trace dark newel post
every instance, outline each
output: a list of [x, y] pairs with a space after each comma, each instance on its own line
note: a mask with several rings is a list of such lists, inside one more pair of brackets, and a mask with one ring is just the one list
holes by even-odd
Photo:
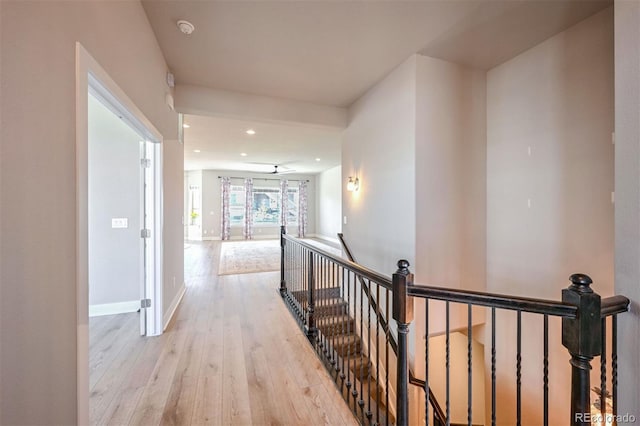
[[313, 252], [309, 251], [308, 268], [308, 296], [307, 319], [307, 324], [306, 333], [308, 338], [313, 345], [316, 341], [316, 334], [315, 317], [314, 313], [315, 307], [315, 299], [314, 295], [315, 291], [315, 285], [314, 262]]
[[286, 233], [286, 227], [281, 225], [280, 230], [280, 236], [281, 258], [281, 270], [280, 268], [281, 273], [280, 290], [281, 296], [285, 296], [286, 292], [285, 269], [285, 248], [286, 240], [283, 238]]
[[590, 288], [592, 282], [591, 278], [583, 274], [575, 274], [570, 277], [571, 285], [566, 289], [562, 290], [562, 301], [578, 307], [576, 319], [562, 318], [562, 343], [568, 350], [571, 356], [570, 363], [572, 367], [571, 400], [571, 425], [590, 425], [590, 363], [594, 356], [600, 355], [601, 347], [601, 297]]
[[409, 424], [409, 417], [408, 413], [409, 405], [409, 401], [408, 386], [409, 382], [408, 359], [408, 345], [407, 338], [409, 329], [409, 325], [413, 319], [413, 303], [407, 294], [407, 287], [413, 284], [413, 276], [408, 269], [410, 265], [407, 260], [399, 260], [397, 264], [398, 270], [393, 275], [392, 281], [393, 287], [393, 318], [397, 322], [398, 334], [397, 373], [397, 399], [396, 403], [397, 415], [397, 426], [405, 426]]

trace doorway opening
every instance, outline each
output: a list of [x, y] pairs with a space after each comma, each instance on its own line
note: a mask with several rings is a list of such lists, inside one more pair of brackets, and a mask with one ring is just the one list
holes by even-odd
[[[162, 333], [162, 136], [128, 97], [81, 45], [76, 43], [76, 141], [77, 257], [77, 311], [78, 423], [89, 424], [89, 400], [90, 384], [96, 380], [91, 375], [90, 364], [89, 317], [119, 313], [139, 316], [139, 334], [152, 337]], [[97, 117], [108, 121], [100, 126]]]

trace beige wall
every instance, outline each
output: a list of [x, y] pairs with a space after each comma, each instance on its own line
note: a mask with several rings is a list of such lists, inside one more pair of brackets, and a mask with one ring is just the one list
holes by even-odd
[[[1, 251], [1, 301], [0, 312], [2, 329], [0, 424], [76, 424], [76, 275], [75, 247], [76, 243], [75, 108], [75, 42], [80, 41], [165, 137], [165, 168], [177, 171], [182, 163], [181, 149], [172, 145], [177, 138], [177, 116], [164, 105], [166, 64], [139, 2], [44, 2], [2, 2], [1, 27], [2, 80], [0, 88], [2, 160], [1, 177], [2, 232]], [[181, 253], [167, 248], [181, 243], [181, 223], [165, 215], [165, 257], [171, 260], [165, 264], [165, 277], [175, 276], [182, 282]], [[168, 175], [165, 179], [165, 204], [179, 206], [182, 201], [182, 175], [174, 188]], [[178, 241], [173, 241], [167, 230], [177, 226]]]
[[619, 316], [619, 334], [620, 352], [618, 360], [620, 372], [619, 379], [619, 414], [630, 413], [640, 419], [640, 407], [637, 400], [640, 390], [640, 307], [640, 198], [640, 9], [640, 2], [629, 0], [616, 0], [615, 5], [615, 121], [616, 145], [615, 162], [616, 176], [615, 250], [616, 254], [615, 269], [615, 293], [627, 296], [631, 301], [630, 312]]
[[[558, 300], [570, 274], [577, 272], [589, 274], [593, 278], [595, 291], [604, 296], [613, 294], [613, 205], [610, 200], [613, 189], [613, 147], [611, 140], [613, 123], [613, 10], [609, 8], [489, 71], [487, 78], [487, 291]], [[541, 410], [542, 318], [524, 316], [523, 383], [529, 383], [525, 389], [523, 412], [528, 423], [539, 423]], [[551, 408], [550, 425], [567, 423], [569, 377], [568, 354], [560, 344], [560, 322], [552, 321], [550, 332]], [[498, 315], [498, 388], [505, 393], [513, 389], [515, 365], [514, 314]], [[515, 406], [510, 399], [498, 400], [498, 423], [515, 417]]]
[[356, 192], [342, 191], [342, 215], [347, 217], [347, 223], [342, 225], [346, 241], [358, 262], [373, 269], [389, 275], [395, 271], [397, 259], [406, 258], [413, 264], [415, 257], [415, 102], [416, 79], [415, 75], [416, 59], [413, 55], [381, 81], [350, 107], [348, 128], [343, 132], [342, 177], [357, 176], [360, 181], [360, 190]]
[[341, 232], [342, 228], [342, 189], [346, 187], [346, 179], [342, 179], [342, 171], [341, 166], [337, 166], [321, 173], [316, 176], [316, 234], [320, 237], [337, 240], [337, 233]]

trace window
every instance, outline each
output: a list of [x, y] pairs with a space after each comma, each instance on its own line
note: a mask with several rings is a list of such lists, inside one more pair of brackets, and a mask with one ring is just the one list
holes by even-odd
[[277, 188], [254, 188], [253, 195], [253, 204], [252, 208], [253, 218], [253, 222], [255, 226], [266, 225], [276, 226], [280, 224], [280, 190]]
[[[280, 217], [281, 211], [281, 198], [280, 189], [276, 187], [254, 187], [253, 192], [252, 214], [254, 226], [279, 226], [281, 223]], [[245, 219], [245, 201], [246, 197], [244, 185], [232, 185], [230, 195], [230, 225], [236, 227], [243, 226]], [[299, 195], [297, 187], [288, 189], [287, 204], [288, 212], [287, 225], [297, 225], [298, 221]]]
[[229, 209], [230, 211], [230, 222], [231, 226], [243, 226], [245, 217], [245, 200], [246, 198], [244, 186], [235, 185], [231, 186]]

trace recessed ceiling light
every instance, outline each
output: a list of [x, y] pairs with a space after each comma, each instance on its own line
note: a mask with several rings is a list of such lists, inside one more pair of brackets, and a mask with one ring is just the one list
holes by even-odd
[[252, 135], [256, 134], [255, 130], [251, 129], [248, 129], [246, 132], [247, 134]]
[[190, 128], [190, 125], [186, 123], [184, 123], [183, 126], [183, 128]]
[[314, 160], [318, 162], [322, 160], [320, 158], [316, 158], [316, 159]]
[[202, 151], [198, 149], [197, 149], [193, 151], [196, 153], [200, 153]]
[[243, 153], [245, 152], [239, 154], [242, 156], [245, 157], [247, 156], [247, 153]]

